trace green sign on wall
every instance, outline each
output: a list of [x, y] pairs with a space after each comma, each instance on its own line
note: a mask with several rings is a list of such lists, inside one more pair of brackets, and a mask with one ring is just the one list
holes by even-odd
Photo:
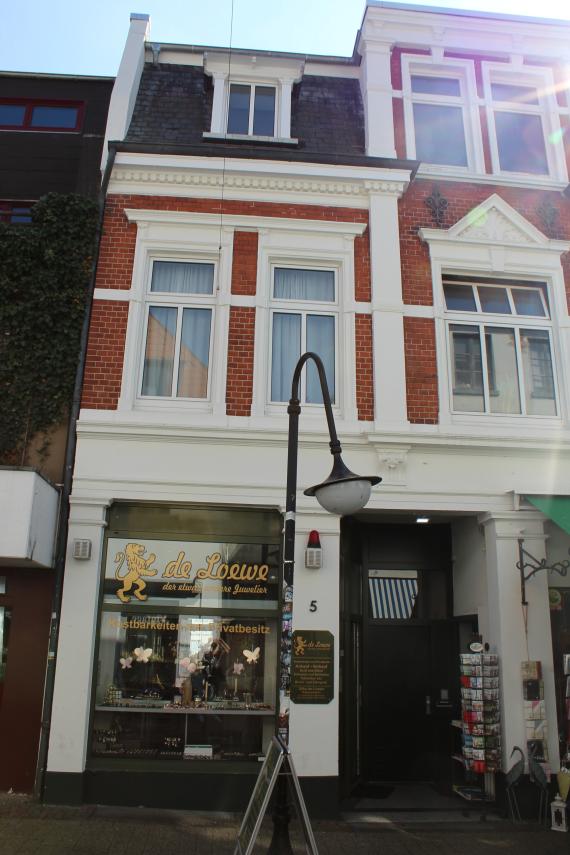
[[327, 704], [334, 698], [334, 637], [330, 632], [315, 630], [298, 630], [293, 633], [291, 672], [291, 687], [290, 692], [291, 700], [298, 704]]

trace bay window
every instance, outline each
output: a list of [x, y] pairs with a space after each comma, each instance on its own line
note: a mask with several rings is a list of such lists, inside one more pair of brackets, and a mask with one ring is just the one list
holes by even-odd
[[204, 399], [208, 397], [214, 286], [214, 264], [201, 262], [154, 260], [147, 303], [144, 359], [140, 394], [145, 397], [166, 398]]
[[539, 284], [458, 281], [450, 278], [443, 283], [447, 318], [450, 361], [451, 394], [455, 412], [557, 416], [557, 407], [548, 303], [544, 287]]
[[[307, 351], [316, 352], [323, 361], [332, 402], [335, 402], [337, 315], [337, 300], [335, 274], [333, 270], [275, 267], [273, 271], [272, 294], [272, 338], [271, 347], [270, 398], [272, 402], [288, 401], [291, 394], [291, 386], [294, 369], [301, 354]], [[322, 397], [317, 371], [313, 363], [309, 363], [301, 379], [302, 402], [321, 405]]]

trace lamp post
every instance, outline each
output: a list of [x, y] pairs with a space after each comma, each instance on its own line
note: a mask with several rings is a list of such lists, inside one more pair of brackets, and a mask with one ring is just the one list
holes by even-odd
[[[278, 734], [282, 742], [288, 745], [289, 733], [289, 712], [288, 699], [290, 683], [294, 566], [296, 497], [297, 489], [298, 425], [300, 412], [299, 387], [302, 369], [310, 358], [314, 362], [318, 373], [330, 438], [330, 451], [333, 456], [333, 466], [330, 474], [325, 481], [304, 491], [306, 496], [315, 496], [324, 509], [334, 514], [343, 515], [354, 513], [363, 508], [368, 502], [372, 487], [381, 481], [380, 476], [359, 476], [349, 470], [341, 459], [341, 447], [336, 431], [324, 366], [319, 356], [312, 352], [306, 352], [300, 357], [294, 370], [291, 396], [287, 411], [289, 416], [286, 501], [284, 536], [283, 577], [283, 602], [280, 671], [280, 713], [278, 721]], [[269, 852], [275, 855], [291, 855], [292, 851], [288, 833], [289, 818], [286, 777], [281, 776], [277, 785], [277, 798], [273, 817], [274, 829]]]

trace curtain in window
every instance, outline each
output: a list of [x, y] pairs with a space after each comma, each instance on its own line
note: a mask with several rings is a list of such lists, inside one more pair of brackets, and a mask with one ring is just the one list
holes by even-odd
[[190, 262], [175, 262], [155, 261], [153, 267], [151, 288], [152, 292], [194, 294], [213, 294], [214, 265], [209, 264]]
[[177, 309], [172, 307], [149, 306], [149, 310], [146, 347], [142, 387], [142, 394], [153, 396], [170, 396], [172, 392], [172, 377], [175, 349], [177, 318]]
[[[319, 355], [324, 365], [327, 382], [332, 404], [335, 400], [335, 329], [334, 318], [330, 316], [308, 315], [306, 319], [306, 334], [307, 350], [314, 352]], [[306, 403], [324, 403], [316, 367], [311, 360], [307, 365], [306, 388]]]
[[300, 356], [301, 340], [301, 315], [290, 313], [274, 313], [273, 318], [272, 351], [271, 382], [271, 401], [289, 401], [291, 394], [291, 386], [295, 366]]
[[487, 359], [487, 370], [489, 389], [490, 411], [494, 413], [510, 413], [519, 414], [521, 411], [514, 329], [485, 327], [485, 343]]
[[334, 271], [330, 271], [283, 268], [275, 268], [274, 275], [274, 299], [308, 300], [326, 302], [333, 302], [335, 298]]
[[184, 309], [183, 316], [179, 361], [177, 394], [179, 397], [202, 398], [207, 397], [211, 318], [211, 309]]

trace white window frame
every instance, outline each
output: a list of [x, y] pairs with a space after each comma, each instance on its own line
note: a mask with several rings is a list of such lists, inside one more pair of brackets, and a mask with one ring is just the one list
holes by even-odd
[[[278, 86], [273, 82], [264, 82], [259, 80], [253, 81], [233, 78], [228, 81], [226, 96], [225, 115], [225, 128], [228, 136], [245, 137], [254, 137], [259, 138], [259, 135], [254, 135], [253, 130], [255, 111], [255, 92], [257, 88], [270, 88], [274, 91], [275, 97], [273, 132], [269, 137], [271, 139], [275, 138], [277, 130], [277, 125], [280, 112], [280, 102]], [[250, 88], [248, 130], [247, 134], [230, 133], [228, 129], [229, 117], [229, 109], [231, 88], [233, 85], [246, 86]]]
[[[413, 111], [413, 103], [423, 103], [438, 106], [453, 106], [460, 107], [462, 111], [467, 159], [467, 167], [450, 164], [433, 164], [422, 161], [420, 169], [424, 172], [439, 174], [463, 174], [474, 173], [481, 174], [485, 173], [483, 147], [480, 123], [476, 82], [473, 63], [469, 60], [453, 59], [437, 61], [430, 56], [402, 54], [402, 86], [406, 148], [407, 156], [416, 160], [416, 144]], [[412, 92], [412, 76], [443, 78], [452, 78], [459, 82], [461, 96], [449, 96]]]
[[[555, 94], [556, 86], [551, 68], [522, 65], [515, 67], [511, 64], [501, 63], [482, 62], [485, 109], [486, 113], [493, 173], [502, 177], [513, 179], [523, 179], [527, 182], [542, 183], [549, 179], [568, 182], [568, 175], [564, 153], [559, 116], [559, 109]], [[538, 115], [541, 120], [548, 172], [544, 174], [501, 170], [498, 142], [495, 121], [495, 111], [514, 112], [523, 115]], [[534, 88], [537, 93], [539, 104], [535, 105], [504, 101], [494, 101], [492, 94], [493, 83]]]
[[[476, 307], [476, 311], [453, 309], [447, 309], [444, 295], [447, 365], [449, 403], [452, 414], [502, 418], [549, 419], [558, 418], [560, 413], [560, 401], [555, 356], [552, 337], [552, 321], [548, 304], [544, 294], [546, 283], [541, 283], [544, 287], [533, 287], [534, 292], [540, 292], [542, 305], [545, 312], [544, 316], [517, 314], [510, 289], [520, 287], [531, 287], [535, 284], [519, 278], [516, 282], [510, 279], [493, 279], [492, 283], [482, 275], [477, 282], [452, 282], [458, 285], [464, 284], [473, 286]], [[489, 388], [487, 350], [485, 344], [485, 329], [489, 327], [507, 329], [514, 333], [520, 413], [509, 413], [491, 412], [491, 392]], [[451, 344], [451, 326], [476, 327], [479, 333], [484, 407], [483, 412], [454, 409], [454, 383], [455, 369]], [[555, 414], [527, 414], [522, 349], [520, 338], [522, 330], [533, 329], [547, 332], [549, 341], [554, 394]], [[481, 307], [477, 287], [492, 287], [506, 289], [511, 310], [511, 314], [485, 312]], [[443, 286], [447, 281], [448, 273], [443, 278]]]
[[[289, 397], [284, 401], [274, 401], [271, 397], [272, 363], [273, 347], [273, 314], [288, 314], [301, 315], [301, 341], [299, 358], [307, 350], [306, 341], [306, 320], [308, 315], [316, 315], [334, 318], [334, 373], [335, 383], [333, 407], [337, 406], [339, 379], [339, 325], [340, 321], [339, 306], [338, 267], [324, 264], [295, 264], [288, 261], [284, 263], [273, 262], [271, 265], [270, 280], [271, 293], [269, 319], [269, 362], [267, 395], [268, 407], [278, 407], [280, 411], [288, 402]], [[292, 300], [274, 297], [274, 276], [276, 268], [285, 268], [299, 270], [321, 270], [334, 273], [334, 301]], [[306, 384], [307, 370], [301, 373], [300, 386], [300, 405], [308, 411], [322, 409], [322, 404], [310, 403], [306, 401]]]
[[[142, 348], [137, 385], [137, 399], [145, 402], [150, 401], [175, 403], [180, 401], [188, 403], [209, 403], [211, 399], [212, 367], [214, 344], [218, 267], [216, 259], [190, 256], [181, 258], [168, 255], [153, 255], [149, 259], [149, 267], [145, 292], [144, 309], [144, 326], [142, 338]], [[149, 316], [151, 306], [177, 309], [177, 321], [173, 368], [172, 386], [176, 386], [180, 361], [180, 349], [184, 309], [192, 308], [209, 309], [211, 313], [210, 320], [207, 391], [205, 397], [195, 398], [180, 396], [175, 394], [156, 396], [143, 394], [142, 387], [143, 381]], [[176, 292], [162, 292], [152, 291], [151, 287], [154, 264], [161, 261], [168, 262], [209, 264], [213, 269], [212, 294], [187, 294]]]

